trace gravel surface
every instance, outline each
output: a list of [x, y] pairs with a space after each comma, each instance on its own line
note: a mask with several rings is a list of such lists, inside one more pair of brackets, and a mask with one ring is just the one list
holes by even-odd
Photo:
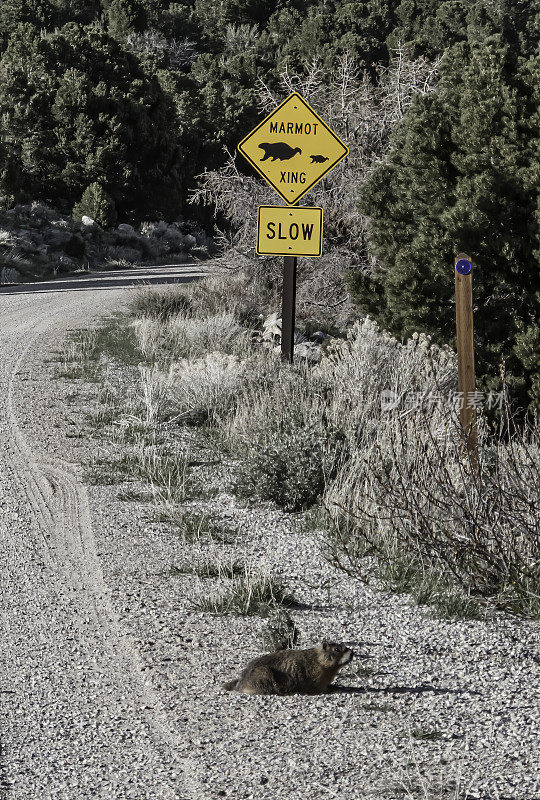
[[[306, 800], [310, 798], [481, 798], [485, 800], [540, 800], [539, 742], [540, 738], [540, 624], [499, 616], [483, 621], [436, 621], [405, 598], [376, 593], [330, 568], [321, 558], [315, 536], [269, 505], [240, 504], [228, 490], [228, 466], [201, 468], [201, 477], [219, 490], [215, 496], [192, 502], [238, 534], [236, 544], [212, 545], [213, 558], [238, 558], [279, 578], [304, 606], [292, 612], [305, 647], [325, 637], [349, 643], [359, 655], [338, 678], [336, 692], [319, 697], [248, 697], [225, 692], [219, 687], [260, 651], [259, 638], [263, 621], [257, 617], [214, 616], [196, 610], [193, 600], [218, 592], [224, 580], [171, 574], [171, 567], [208, 554], [208, 545], [186, 543], [171, 526], [154, 521], [149, 502], [122, 499], [128, 490], [143, 488], [132, 482], [85, 487], [85, 474], [94, 457], [113, 454], [104, 432], [89, 435], [84, 412], [96, 405], [99, 385], [52, 378], [56, 366], [47, 362], [66, 328], [90, 324], [97, 306], [95, 293], [79, 292], [73, 297], [10, 298], [2, 319], [2, 407], [0, 488], [4, 627], [0, 685], [3, 720], [0, 785], [11, 784], [7, 798], [252, 798], [259, 800]], [[125, 290], [99, 292], [99, 311], [121, 306]], [[108, 380], [126, 385], [125, 371], [112, 372]]]
[[[47, 371], [33, 372], [31, 353], [46, 340], [53, 349], [68, 327], [87, 322], [96, 312], [119, 306], [124, 295], [122, 290], [111, 291], [2, 296], [2, 329], [0, 335], [0, 524], [2, 637], [0, 651], [0, 690], [2, 743], [0, 791], [12, 800], [102, 798], [182, 798], [191, 795], [189, 765], [179, 756], [177, 733], [169, 724], [160, 702], [141, 669], [140, 655], [115, 612], [96, 549], [89, 513], [87, 493], [75, 470], [64, 461], [65, 450], [54, 424], [55, 398], [50, 396]], [[37, 426], [42, 426], [38, 447], [30, 433]]]

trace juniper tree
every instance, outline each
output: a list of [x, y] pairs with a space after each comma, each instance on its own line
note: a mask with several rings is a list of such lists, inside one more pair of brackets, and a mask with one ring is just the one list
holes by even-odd
[[121, 212], [154, 213], [158, 210], [173, 214], [178, 207], [180, 189], [179, 172], [183, 157], [176, 135], [177, 121], [174, 107], [155, 76], [147, 76], [135, 57], [125, 52], [115, 40], [99, 29], [71, 24], [44, 36], [33, 26], [26, 24], [14, 29], [0, 63], [0, 135], [3, 145], [0, 189], [22, 198], [42, 199], [71, 208], [91, 182], [100, 182], [113, 198]]
[[117, 215], [114, 202], [111, 198], [99, 183], [94, 182], [87, 188], [83, 194], [80, 202], [73, 207], [73, 218], [78, 221], [84, 216], [88, 216], [103, 227], [109, 227], [114, 225], [117, 219]]
[[538, 397], [539, 366], [532, 353], [540, 308], [539, 231], [538, 219], [539, 169], [538, 59], [521, 57], [503, 35], [489, 32], [479, 41], [477, 27], [464, 42], [451, 47], [444, 59], [438, 93], [416, 97], [395, 134], [387, 162], [376, 169], [361, 191], [360, 207], [370, 218], [371, 249], [382, 266], [376, 274], [357, 273], [352, 276], [352, 287], [359, 305], [401, 338], [417, 330], [432, 333], [438, 340], [451, 341], [454, 335], [453, 256], [461, 250], [470, 254], [474, 262], [474, 289], [478, 365], [483, 387], [493, 387], [498, 381], [498, 364], [505, 358], [509, 381], [521, 402]]

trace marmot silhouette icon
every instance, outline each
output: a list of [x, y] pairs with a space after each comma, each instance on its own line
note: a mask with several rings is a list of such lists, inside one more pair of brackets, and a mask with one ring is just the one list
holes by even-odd
[[328, 160], [328, 157], [325, 157], [321, 155], [312, 155], [310, 156], [311, 160], [311, 163], [323, 163]]
[[264, 151], [264, 156], [259, 161], [264, 161], [271, 157], [273, 162], [278, 159], [282, 161], [290, 159], [297, 153], [301, 154], [301, 148], [293, 148], [286, 143], [280, 142], [274, 143], [262, 143], [257, 146]]

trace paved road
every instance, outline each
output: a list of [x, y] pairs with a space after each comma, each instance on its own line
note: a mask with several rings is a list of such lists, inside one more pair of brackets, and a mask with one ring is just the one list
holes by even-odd
[[81, 291], [91, 289], [95, 291], [124, 287], [138, 287], [142, 285], [155, 284], [183, 283], [195, 280], [205, 274], [204, 268], [200, 269], [197, 264], [190, 264], [181, 266], [169, 265], [150, 267], [140, 267], [124, 270], [83, 273], [65, 278], [41, 282], [14, 284], [0, 286], [0, 294], [26, 294], [66, 292]]
[[[20, 408], [14, 386], [18, 375], [29, 368], [33, 347], [53, 327], [60, 339], [67, 328], [84, 325], [98, 314], [120, 308], [127, 296], [124, 287], [133, 286], [134, 270], [84, 278], [44, 286], [4, 287], [0, 305], [0, 799], [15, 800], [181, 800], [196, 797], [185, 762], [177, 762], [177, 740], [151, 687], [145, 683], [136, 649], [115, 615], [96, 551], [85, 487], [68, 464], [34, 449], [21, 420], [28, 411]], [[191, 280], [196, 276], [193, 267], [160, 268], [160, 282]], [[46, 387], [36, 382], [36, 402], [47, 402]], [[137, 270], [137, 280], [158, 279], [158, 274]]]

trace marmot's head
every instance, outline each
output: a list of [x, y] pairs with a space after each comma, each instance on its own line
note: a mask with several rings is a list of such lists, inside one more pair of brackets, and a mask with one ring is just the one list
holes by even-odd
[[349, 663], [353, 659], [354, 651], [343, 644], [332, 642], [324, 641], [316, 646], [321, 664], [326, 667], [341, 667]]

